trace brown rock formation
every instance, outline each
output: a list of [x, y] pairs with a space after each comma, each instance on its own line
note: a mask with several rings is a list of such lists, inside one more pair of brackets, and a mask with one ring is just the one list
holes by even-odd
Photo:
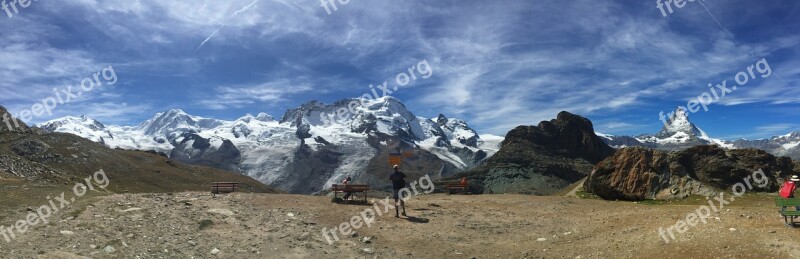
[[[640, 200], [647, 199], [664, 199], [685, 197], [694, 194], [707, 194], [719, 189], [727, 189], [738, 183], [745, 183], [751, 181], [749, 186], [753, 186], [752, 191], [776, 191], [780, 183], [775, 178], [793, 174], [796, 165], [788, 157], [775, 157], [762, 150], [750, 149], [727, 150], [711, 145], [703, 145], [672, 153], [639, 147], [635, 147], [620, 149], [612, 156], [597, 165], [585, 183], [584, 189], [606, 199]], [[759, 169], [763, 171], [769, 181], [763, 188], [752, 180], [753, 173]]]

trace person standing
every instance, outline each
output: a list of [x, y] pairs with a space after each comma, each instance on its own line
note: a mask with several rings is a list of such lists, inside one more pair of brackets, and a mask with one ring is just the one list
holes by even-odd
[[400, 192], [406, 185], [405, 179], [406, 175], [400, 171], [399, 165], [393, 165], [394, 173], [390, 175], [389, 179], [392, 182], [394, 203], [396, 211], [396, 218], [399, 218], [399, 209], [397, 206], [398, 200], [401, 205], [403, 210], [402, 215], [407, 216], [405, 209], [405, 204], [403, 198], [405, 197], [400, 197]]
[[[347, 185], [352, 181], [351, 177], [347, 176], [342, 182], [343, 185]], [[344, 198], [343, 196], [343, 200], [347, 200], [352, 196], [352, 192], [346, 192]], [[345, 187], [346, 189], [346, 186]]]

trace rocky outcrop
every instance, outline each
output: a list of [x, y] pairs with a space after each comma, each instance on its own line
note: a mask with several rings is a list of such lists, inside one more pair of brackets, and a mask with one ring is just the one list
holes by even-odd
[[194, 164], [212, 167], [235, 172], [239, 172], [238, 165], [241, 158], [241, 153], [231, 141], [226, 139], [218, 139], [214, 138], [210, 139], [205, 138], [193, 133], [185, 133], [179, 142], [175, 142], [175, 147], [170, 154], [170, 158], [185, 163]]
[[4, 132], [19, 131], [26, 131], [30, 128], [22, 121], [13, 117], [3, 106], [0, 106], [0, 133]]
[[551, 194], [579, 181], [590, 173], [594, 164], [612, 155], [614, 150], [595, 135], [591, 121], [583, 117], [566, 112], [560, 112], [555, 120], [541, 122], [538, 126], [520, 126], [509, 132], [502, 144], [501, 149], [484, 164], [465, 174], [469, 178], [474, 192], [485, 193], [519, 193], [541, 195]]
[[[749, 181], [755, 191], [776, 191], [780, 184], [775, 178], [793, 175], [796, 165], [789, 157], [776, 157], [762, 150], [748, 149], [726, 150], [714, 145], [703, 145], [693, 147], [682, 151], [670, 152], [637, 147], [620, 149], [612, 156], [601, 162], [596, 166], [584, 185], [584, 189], [605, 199], [635, 200], [683, 198], [692, 195], [706, 195], [722, 189], [728, 189], [739, 183], [745, 184]], [[769, 181], [765, 186], [761, 187], [751, 180], [754, 172], [761, 169]]]

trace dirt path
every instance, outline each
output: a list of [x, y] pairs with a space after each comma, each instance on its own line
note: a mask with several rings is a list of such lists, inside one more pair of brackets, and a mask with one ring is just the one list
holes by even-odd
[[[79, 255], [97, 258], [330, 258], [501, 258], [701, 258], [796, 258], [800, 257], [800, 229], [786, 228], [771, 203], [747, 203], [743, 206], [731, 206], [712, 216], [709, 223], [691, 228], [668, 244], [658, 236], [658, 228], [670, 226], [690, 212], [697, 209], [697, 205], [651, 205], [560, 197], [541, 197], [517, 195], [430, 195], [414, 197], [408, 204], [409, 218], [396, 219], [393, 215], [380, 215], [370, 227], [362, 226], [355, 236], [336, 235], [340, 240], [330, 245], [322, 232], [323, 228], [330, 230], [373, 206], [331, 204], [328, 197], [264, 194], [236, 194], [213, 197], [205, 193], [180, 193], [176, 194], [127, 194], [94, 198], [83, 204], [72, 204], [67, 211], [53, 217], [49, 225], [33, 228], [8, 244], [0, 238], [0, 250], [9, 258], [72, 258]], [[20, 212], [16, 219], [25, 216]]]

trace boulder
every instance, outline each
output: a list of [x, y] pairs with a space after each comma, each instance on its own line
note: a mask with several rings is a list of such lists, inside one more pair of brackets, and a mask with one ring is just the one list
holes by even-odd
[[[762, 150], [749, 149], [726, 150], [714, 145], [700, 145], [682, 151], [668, 152], [639, 147], [622, 148], [612, 156], [601, 162], [595, 167], [584, 185], [584, 189], [605, 199], [633, 200], [682, 198], [691, 195], [707, 195], [721, 190], [728, 189], [739, 183], [754, 187], [747, 191], [766, 192], [775, 192], [780, 185], [777, 178], [794, 174], [796, 164], [786, 157], [776, 157]], [[768, 182], [760, 187], [753, 176], [758, 169], [762, 171]]]

